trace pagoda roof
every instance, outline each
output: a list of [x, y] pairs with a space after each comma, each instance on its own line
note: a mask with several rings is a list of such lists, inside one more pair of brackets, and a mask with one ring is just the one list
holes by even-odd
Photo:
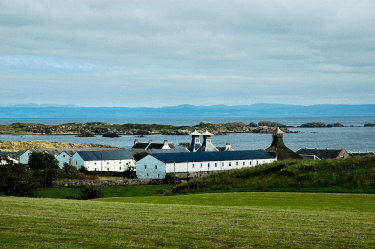
[[207, 130], [201, 135], [206, 136], [212, 136], [214, 135]]
[[190, 136], [196, 135], [198, 136], [203, 135], [196, 130], [193, 131], [193, 132], [188, 135], [192, 135]]
[[283, 134], [286, 132], [283, 132], [278, 126], [276, 130], [274, 133], [277, 134]]

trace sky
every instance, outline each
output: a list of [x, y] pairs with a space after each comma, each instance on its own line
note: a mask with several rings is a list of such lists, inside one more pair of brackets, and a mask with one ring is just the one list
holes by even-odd
[[286, 0], [172, 1], [66, 0], [62, 1], [22, 0], [0, 0], [0, 106], [33, 104], [48, 105], [155, 107], [185, 104], [200, 105], [248, 105], [256, 103], [277, 103], [303, 105], [326, 104], [375, 104], [375, 1]]

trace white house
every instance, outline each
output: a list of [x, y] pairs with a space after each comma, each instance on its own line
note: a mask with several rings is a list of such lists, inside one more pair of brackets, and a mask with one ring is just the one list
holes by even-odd
[[138, 161], [136, 164], [136, 173], [138, 178], [164, 179], [166, 175], [170, 173], [177, 177], [186, 178], [190, 178], [208, 174], [213, 171], [217, 171], [235, 169], [239, 169], [245, 167], [250, 167], [261, 164], [270, 163], [278, 159], [275, 156], [262, 150], [245, 150], [241, 151], [223, 151], [201, 152], [163, 153], [155, 154], [151, 154]]
[[63, 168], [63, 167], [65, 163], [69, 164], [73, 164], [71, 162], [72, 155], [73, 156], [76, 151], [70, 150], [67, 150], [63, 151], [56, 156], [56, 160], [57, 159], [59, 163], [59, 167], [62, 168]]
[[135, 166], [135, 161], [133, 158], [133, 152], [126, 150], [104, 150], [102, 151], [77, 151], [72, 157], [72, 165], [79, 169], [82, 166], [86, 167], [90, 171], [103, 171], [118, 172], [122, 172], [130, 166]]

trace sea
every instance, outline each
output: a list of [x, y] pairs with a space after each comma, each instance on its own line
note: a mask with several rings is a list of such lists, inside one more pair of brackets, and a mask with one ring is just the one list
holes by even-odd
[[[339, 149], [343, 148], [350, 152], [366, 152], [370, 151], [375, 152], [375, 127], [362, 127], [366, 123], [375, 123], [375, 116], [346, 116], [344, 117], [235, 117], [212, 117], [204, 118], [200, 117], [192, 118], [157, 118], [151, 117], [119, 119], [96, 118], [86, 119], [66, 119], [62, 118], [56, 119], [0, 119], [0, 124], [25, 123], [36, 123], [52, 125], [77, 122], [81, 123], [92, 122], [103, 122], [117, 124], [133, 123], [154, 124], [185, 125], [195, 125], [203, 121], [218, 123], [236, 122], [241, 121], [246, 123], [264, 121], [273, 121], [282, 123], [288, 126], [298, 126], [304, 123], [313, 122], [323, 122], [327, 124], [339, 122], [347, 127], [319, 128], [288, 128], [293, 131], [298, 131], [301, 133], [292, 133], [284, 134], [284, 141], [287, 146], [295, 151], [301, 148], [320, 148]], [[33, 141], [37, 140], [61, 142], [94, 143], [105, 144], [125, 148], [129, 148], [134, 144], [134, 140], [137, 139], [142, 142], [146, 142], [150, 140], [154, 142], [163, 142], [165, 139], [177, 146], [180, 142], [190, 142], [190, 136], [184, 135], [150, 135], [143, 137], [132, 135], [123, 135], [117, 138], [106, 138], [101, 136], [91, 137], [77, 137], [73, 135], [8, 135], [0, 134], [0, 141]], [[234, 150], [259, 149], [265, 149], [272, 143], [272, 134], [266, 134], [240, 133], [238, 134], [216, 135], [212, 138], [213, 144], [219, 147], [224, 146], [228, 141]]]

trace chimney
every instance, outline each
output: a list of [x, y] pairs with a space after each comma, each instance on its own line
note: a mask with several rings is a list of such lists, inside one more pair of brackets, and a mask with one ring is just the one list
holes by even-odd
[[232, 150], [231, 146], [229, 142], [227, 142], [225, 147], [225, 151], [231, 151]]
[[200, 147], [201, 146], [200, 141], [200, 135], [202, 134], [195, 130], [190, 134], [192, 137], [192, 141], [188, 147], [186, 148], [191, 152], [196, 152]]
[[202, 134], [204, 139], [203, 143], [199, 149], [197, 150], [200, 151], [218, 151], [218, 149], [212, 144], [211, 139], [212, 134], [206, 130], [206, 132]]
[[134, 144], [137, 144], [139, 142], [138, 139], [135, 139], [134, 142]]

